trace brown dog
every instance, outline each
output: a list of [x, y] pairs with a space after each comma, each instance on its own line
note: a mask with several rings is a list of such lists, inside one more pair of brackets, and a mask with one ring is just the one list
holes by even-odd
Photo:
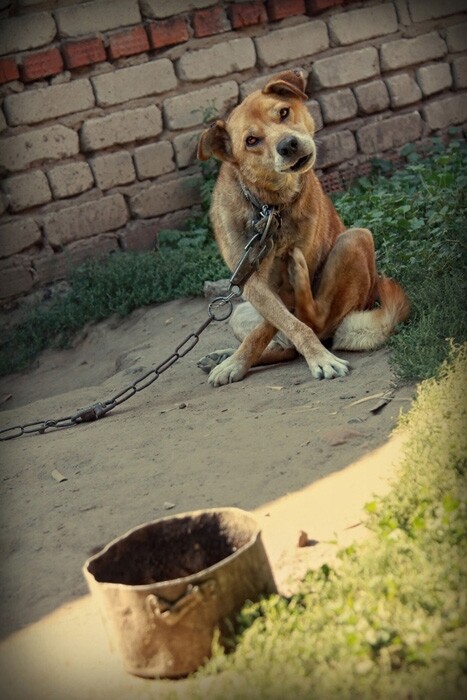
[[[400, 321], [408, 317], [409, 305], [404, 292], [396, 282], [377, 275], [372, 234], [366, 229], [346, 229], [312, 170], [315, 161], [314, 122], [305, 105], [305, 81], [300, 71], [283, 71], [269, 80], [262, 91], [255, 91], [233, 110], [226, 122], [220, 120], [201, 134], [197, 155], [202, 161], [214, 156], [223, 161], [212, 199], [211, 218], [219, 249], [231, 271], [236, 266], [252, 233], [252, 223], [261, 219], [261, 207], [266, 204], [273, 213], [274, 234], [272, 247], [257, 269], [245, 283], [243, 295], [249, 301], [238, 306], [231, 322], [235, 333], [242, 342], [238, 348], [218, 351], [207, 356], [198, 363], [205, 371], [210, 371], [209, 381], [214, 387], [243, 379], [251, 367], [291, 359], [299, 352], [304, 356], [314, 378], [345, 376], [349, 371], [348, 362], [335, 356], [319, 342], [333, 337], [333, 349], [352, 350], [371, 350], [382, 344]], [[380, 308], [371, 309], [379, 296]]]

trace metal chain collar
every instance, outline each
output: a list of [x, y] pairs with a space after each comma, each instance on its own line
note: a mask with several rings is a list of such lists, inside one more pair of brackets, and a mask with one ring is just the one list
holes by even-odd
[[261, 211], [261, 219], [257, 222], [252, 222], [254, 233], [245, 246], [243, 255], [229, 280], [227, 293], [212, 300], [208, 307], [208, 317], [197, 330], [186, 337], [175, 349], [173, 353], [157, 366], [105, 402], [98, 402], [72, 415], [57, 419], [43, 420], [21, 425], [14, 426], [0, 430], [0, 442], [31, 434], [42, 434], [49, 431], [67, 428], [85, 422], [91, 422], [100, 418], [135, 395], [152, 384], [164, 372], [178, 360], [190, 352], [198, 342], [201, 334], [212, 321], [223, 321], [229, 318], [233, 309], [232, 300], [240, 297], [243, 291], [243, 285], [259, 266], [272, 247], [275, 228], [271, 226], [273, 219], [278, 216], [276, 209], [265, 205]]

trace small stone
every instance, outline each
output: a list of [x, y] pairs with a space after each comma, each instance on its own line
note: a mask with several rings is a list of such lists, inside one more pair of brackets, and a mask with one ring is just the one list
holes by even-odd
[[305, 531], [301, 530], [299, 534], [299, 536], [297, 546], [302, 548], [308, 546], [309, 540], [308, 535]]
[[175, 506], [175, 504], [170, 502], [164, 502], [163, 507], [164, 505], [164, 509], [169, 510], [174, 508]]
[[226, 279], [221, 279], [216, 281], [206, 281], [204, 284], [203, 293], [205, 298], [210, 299], [215, 298], [219, 296], [224, 296], [228, 292], [229, 288], [230, 280]]
[[336, 427], [336, 428], [327, 432], [323, 436], [324, 440], [331, 446], [333, 447], [342, 445], [354, 439], [360, 439], [366, 437], [364, 433], [354, 430], [343, 427]]

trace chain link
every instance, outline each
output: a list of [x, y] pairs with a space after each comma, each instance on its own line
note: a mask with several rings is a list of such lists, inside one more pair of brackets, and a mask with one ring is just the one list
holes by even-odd
[[0, 431], [0, 441], [8, 440], [30, 434], [42, 434], [48, 431], [67, 428], [80, 423], [93, 421], [100, 418], [110, 411], [128, 400], [137, 393], [145, 389], [158, 379], [160, 375], [168, 369], [178, 360], [183, 357], [195, 347], [201, 334], [213, 320], [218, 320], [211, 313], [198, 329], [186, 337], [175, 349], [173, 353], [156, 367], [148, 372], [133, 383], [120, 391], [110, 399], [102, 403], [100, 402], [81, 410], [73, 415], [53, 420], [36, 421], [28, 424], [13, 426]]
[[31, 434], [43, 434], [48, 431], [63, 429], [85, 422], [91, 422], [100, 418], [116, 407], [127, 401], [137, 393], [145, 389], [155, 381], [176, 362], [190, 352], [196, 345], [202, 332], [209, 326], [212, 321], [223, 321], [229, 318], [233, 309], [232, 300], [240, 297], [243, 290], [241, 285], [258, 269], [259, 265], [269, 251], [272, 240], [273, 227], [271, 227], [272, 220], [275, 215], [275, 211], [271, 209], [260, 215], [267, 220], [263, 230], [254, 234], [247, 243], [242, 257], [230, 278], [227, 293], [212, 300], [208, 307], [208, 317], [195, 332], [191, 333], [175, 348], [174, 352], [156, 367], [152, 369], [133, 383], [120, 391], [110, 399], [102, 403], [98, 402], [67, 417], [33, 422], [28, 424], [13, 426], [0, 430], [0, 442]]

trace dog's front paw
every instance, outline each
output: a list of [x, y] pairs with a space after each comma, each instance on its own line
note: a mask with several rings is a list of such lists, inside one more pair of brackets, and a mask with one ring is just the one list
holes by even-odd
[[210, 353], [203, 357], [197, 362], [197, 366], [207, 373], [210, 373], [213, 368], [220, 364], [226, 359], [234, 354], [236, 348], [225, 348], [227, 349], [218, 350], [214, 352]]
[[342, 377], [350, 373], [349, 362], [339, 358], [323, 348], [323, 351], [317, 355], [310, 358], [306, 358], [309, 367], [314, 378], [319, 379], [332, 379], [336, 377]]
[[239, 381], [243, 379], [248, 371], [243, 362], [233, 355], [224, 360], [222, 363], [214, 367], [210, 373], [208, 381], [213, 387], [216, 387]]

